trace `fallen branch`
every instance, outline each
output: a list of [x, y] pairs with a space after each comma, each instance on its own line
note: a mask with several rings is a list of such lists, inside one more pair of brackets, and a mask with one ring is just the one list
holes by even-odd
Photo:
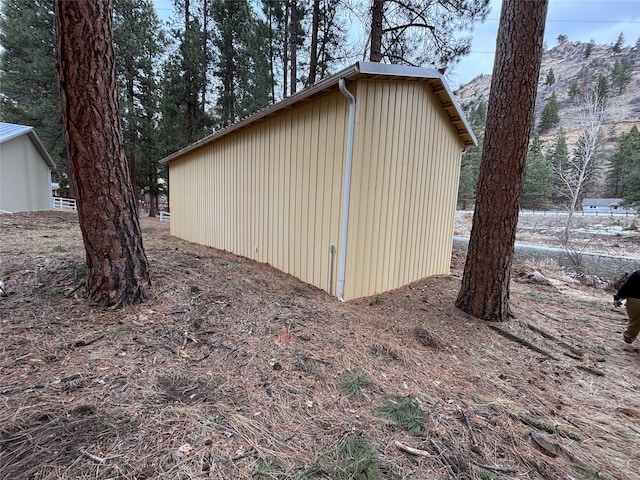
[[564, 355], [575, 360], [582, 360], [582, 357], [580, 356], [574, 355], [570, 353], [566, 352], [563, 352]]
[[521, 338], [494, 325], [490, 325], [488, 326], [502, 336], [519, 344], [529, 349], [544, 355], [553, 360], [558, 360], [548, 352]]
[[457, 475], [459, 479], [466, 480], [470, 480], [468, 476], [464, 474], [458, 466], [449, 456], [445, 455], [443, 451], [439, 446], [434, 440], [430, 439], [431, 444], [440, 456], [446, 465], [450, 467], [453, 473]]
[[605, 376], [605, 373], [599, 370], [581, 365], [577, 365], [576, 368], [600, 377]]
[[464, 410], [461, 407], [460, 411], [463, 421], [467, 427], [469, 431], [469, 432], [472, 442], [473, 445], [477, 445], [477, 440], [476, 440], [474, 432], [470, 422]]
[[72, 295], [78, 290], [85, 284], [85, 280], [82, 280], [70, 291], [65, 294], [65, 297], [69, 298]]
[[93, 338], [93, 339], [85, 341], [86, 340], [78, 340], [73, 344], [75, 348], [76, 347], [87, 346], [92, 344], [100, 340], [106, 336], [104, 333], [102, 333]]
[[561, 436], [569, 438], [576, 441], [581, 441], [580, 436], [577, 434], [557, 425], [535, 418], [523, 413], [512, 413], [511, 416], [525, 424], [546, 432], [552, 434], [557, 434]]
[[107, 461], [107, 459], [102, 458], [92, 454], [86, 451], [82, 448], [80, 448], [79, 451], [80, 453], [88, 458], [101, 464], [105, 464]]
[[559, 339], [553, 335], [533, 325], [526, 323], [528, 328], [544, 337], [544, 338], [552, 340], [559, 345], [567, 349], [575, 355], [580, 356], [584, 355], [582, 351], [574, 347]]
[[407, 446], [396, 440], [395, 442], [394, 440], [394, 445], [400, 450], [413, 455], [424, 457], [430, 457], [432, 456], [429, 452], [411, 447]]
[[517, 469], [510, 467], [506, 467], [498, 466], [483, 464], [475, 464], [479, 467], [483, 469], [497, 472], [502, 473], [517, 473]]
[[536, 312], [543, 316], [555, 321], [560, 321], [559, 319], [545, 313], [541, 311], [536, 310]]

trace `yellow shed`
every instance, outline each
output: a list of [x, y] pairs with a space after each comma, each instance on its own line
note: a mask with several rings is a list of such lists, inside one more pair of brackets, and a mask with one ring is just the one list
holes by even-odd
[[465, 147], [476, 145], [476, 138], [442, 75], [436, 70], [376, 63], [360, 62], [329, 78], [163, 159], [169, 166], [171, 234], [186, 240], [224, 250], [270, 265], [346, 300], [381, 293], [426, 276], [449, 272], [461, 153]]

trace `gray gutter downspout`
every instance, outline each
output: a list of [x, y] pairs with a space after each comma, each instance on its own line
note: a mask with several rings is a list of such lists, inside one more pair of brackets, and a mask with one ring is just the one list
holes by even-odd
[[346, 263], [346, 255], [347, 233], [349, 216], [350, 194], [351, 174], [353, 154], [353, 144], [356, 100], [354, 96], [347, 90], [344, 78], [339, 78], [339, 88], [341, 92], [349, 101], [349, 114], [347, 136], [347, 142], [345, 156], [345, 167], [344, 188], [342, 210], [341, 235], [339, 246], [338, 277], [338, 283], [337, 296], [340, 301], [344, 301], [344, 290]]

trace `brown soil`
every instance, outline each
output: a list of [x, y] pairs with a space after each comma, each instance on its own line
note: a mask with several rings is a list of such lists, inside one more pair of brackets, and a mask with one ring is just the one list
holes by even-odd
[[[403, 288], [373, 297], [344, 303], [266, 265], [170, 237], [168, 223], [142, 217], [145, 247], [153, 270], [147, 303], [114, 311], [91, 306], [83, 296], [84, 252], [75, 214], [48, 212], [1, 216], [0, 275], [7, 291], [0, 301], [0, 478], [13, 479], [313, 479], [639, 479], [640, 468], [640, 356], [638, 349], [621, 342], [626, 318], [623, 310], [612, 308], [610, 292], [581, 285], [546, 265], [545, 275], [558, 280], [554, 285], [533, 282], [531, 273], [542, 266], [516, 263], [511, 293], [515, 320], [495, 326], [471, 317], [454, 308], [464, 259], [454, 253], [451, 275], [425, 278]], [[383, 416], [381, 405], [394, 412], [407, 403], [419, 408], [407, 426]], [[355, 462], [369, 451], [369, 461]], [[420, 450], [407, 454], [404, 446]]]

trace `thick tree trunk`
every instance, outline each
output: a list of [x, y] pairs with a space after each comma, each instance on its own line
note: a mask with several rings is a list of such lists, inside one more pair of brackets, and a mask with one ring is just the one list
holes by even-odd
[[141, 232], [123, 144], [123, 139], [118, 113], [113, 41], [112, 0], [82, 0], [70, 1], [58, 0], [54, 3], [59, 80], [63, 120], [73, 188], [77, 198], [79, 220], [85, 246], [87, 267], [86, 289], [90, 299], [103, 306], [119, 307], [126, 304], [136, 304], [144, 299], [146, 286], [149, 282], [148, 262], [143, 248]]
[[384, 0], [373, 0], [372, 9], [371, 38], [370, 37], [371, 44], [370, 57], [370, 61], [375, 62], [381, 62], [382, 58], [382, 47], [383, 25], [383, 16]]
[[532, 124], [542, 52], [544, 30], [547, 8], [547, 0], [528, 1], [516, 0], [503, 0], [486, 126], [473, 223], [462, 284], [456, 303], [458, 308], [478, 318], [495, 321], [505, 321], [511, 314], [509, 306], [509, 285], [526, 159]]

